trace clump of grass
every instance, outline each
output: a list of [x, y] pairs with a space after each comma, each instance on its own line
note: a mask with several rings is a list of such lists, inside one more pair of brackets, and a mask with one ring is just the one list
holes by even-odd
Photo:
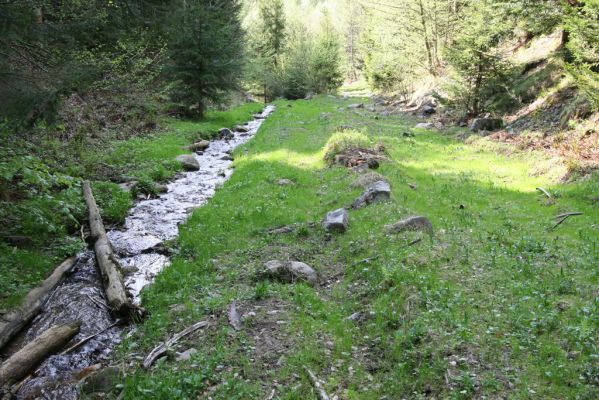
[[330, 164], [333, 162], [336, 156], [353, 149], [362, 148], [367, 148], [372, 145], [372, 141], [362, 132], [351, 129], [336, 132], [330, 137], [325, 146], [325, 161]]

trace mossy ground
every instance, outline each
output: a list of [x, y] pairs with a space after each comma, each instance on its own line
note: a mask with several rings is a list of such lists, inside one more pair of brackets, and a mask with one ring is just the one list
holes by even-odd
[[[591, 199], [599, 193], [599, 178], [596, 174], [576, 184], [558, 185], [556, 169], [539, 153], [518, 151], [483, 140], [463, 142], [455, 138], [455, 133], [411, 129], [416, 122], [400, 116], [381, 117], [363, 110], [352, 111], [344, 107], [352, 102], [322, 96], [309, 101], [276, 102], [278, 109], [264, 124], [255, 139], [235, 151], [235, 172], [207, 205], [197, 210], [180, 230], [179, 255], [143, 294], [143, 303], [150, 315], [133, 335], [123, 342], [117, 358], [130, 366], [124, 384], [125, 398], [172, 399], [200, 398], [223, 399], [265, 399], [274, 391], [276, 399], [315, 399], [314, 391], [302, 366], [308, 366], [322, 380], [328, 393], [342, 399], [465, 398], [552, 398], [591, 399], [599, 397], [599, 354], [596, 343], [599, 332], [599, 253], [598, 210]], [[385, 147], [390, 161], [382, 164], [378, 171], [391, 183], [393, 200], [350, 212], [350, 229], [344, 234], [329, 235], [317, 224], [328, 211], [349, 205], [361, 192], [350, 185], [359, 176], [343, 167], [327, 167], [323, 159], [326, 142], [340, 125], [351, 125]], [[198, 349], [189, 361], [175, 362], [171, 356], [160, 360], [150, 371], [140, 371], [137, 360], [166, 338], [201, 319], [213, 319], [213, 326], [182, 342], [176, 350]], [[271, 259], [303, 260], [317, 270], [322, 284], [314, 288], [301, 283], [283, 284], [258, 278], [262, 264]], [[383, 226], [410, 215], [424, 215], [432, 221], [436, 235], [412, 245], [419, 233], [388, 235]], [[244, 329], [235, 332], [227, 322], [227, 307], [234, 299], [244, 319]], [[553, 216], [570, 211], [584, 212], [552, 230]], [[292, 233], [270, 236], [267, 229], [299, 223]], [[551, 204], [536, 189], [542, 186], [554, 195]], [[277, 185], [281, 178], [294, 180], [295, 185]], [[356, 321], [346, 319], [357, 311], [363, 316]]]

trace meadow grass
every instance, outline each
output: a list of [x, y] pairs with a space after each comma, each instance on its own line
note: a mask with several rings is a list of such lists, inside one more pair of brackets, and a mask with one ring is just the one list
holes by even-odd
[[[590, 199], [599, 192], [599, 177], [595, 175], [573, 184], [558, 184], [555, 170], [540, 153], [515, 151], [482, 139], [465, 143], [448, 133], [412, 129], [416, 121], [397, 116], [384, 117], [345, 109], [350, 102], [321, 96], [309, 101], [277, 101], [277, 110], [264, 124], [255, 139], [235, 151], [235, 173], [207, 205], [195, 211], [179, 231], [178, 254], [170, 265], [143, 294], [143, 303], [151, 315], [122, 345], [118, 357], [132, 365], [124, 384], [125, 398], [159, 398], [264, 399], [275, 389], [276, 399], [315, 399], [313, 388], [302, 366], [308, 366], [322, 380], [327, 391], [341, 399], [498, 398], [530, 399], [539, 398], [593, 399], [599, 397], [597, 336], [599, 327], [598, 258], [599, 250], [598, 211]], [[351, 204], [362, 190], [350, 186], [358, 175], [342, 167], [327, 167], [323, 159], [326, 143], [340, 125], [349, 125], [385, 146], [389, 159], [378, 170], [392, 185], [392, 201], [350, 211], [350, 228], [345, 234], [326, 234], [318, 223], [328, 211]], [[188, 362], [174, 362], [172, 357], [161, 359], [150, 372], [140, 371], [130, 355], [145, 353], [173, 333], [201, 319], [213, 319], [213, 326], [183, 343], [177, 350], [198, 349]], [[321, 284], [313, 288], [303, 283], [285, 284], [264, 280], [259, 273], [263, 263], [274, 258], [304, 261], [318, 271]], [[387, 234], [383, 226], [413, 214], [429, 217], [436, 233], [432, 239], [417, 233]], [[236, 332], [227, 324], [227, 307], [234, 299], [245, 318], [243, 330]], [[552, 230], [554, 215], [572, 211], [584, 212]], [[290, 234], [268, 235], [268, 229], [296, 223], [298, 228]], [[554, 195], [551, 205], [535, 188], [544, 187]], [[277, 185], [281, 178], [294, 180], [295, 185]], [[415, 137], [402, 135], [409, 130]]]

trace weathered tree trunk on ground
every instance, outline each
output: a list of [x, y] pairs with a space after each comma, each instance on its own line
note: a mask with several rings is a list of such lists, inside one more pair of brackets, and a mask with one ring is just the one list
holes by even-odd
[[0, 387], [12, 385], [24, 377], [48, 357], [59, 350], [75, 336], [78, 334], [80, 327], [80, 321], [69, 325], [55, 326], [47, 330], [5, 361], [0, 368]]
[[89, 182], [85, 181], [83, 185], [83, 191], [85, 200], [88, 208], [90, 229], [94, 243], [94, 249], [98, 266], [103, 276], [104, 286], [109, 307], [116, 313], [123, 316], [128, 316], [132, 310], [133, 307], [131, 302], [127, 296], [120, 272], [120, 267], [115, 257], [110, 243], [107, 237], [105, 229], [95, 200]]
[[48, 278], [42, 282], [40, 286], [30, 291], [19, 308], [5, 316], [0, 318], [0, 349], [7, 345], [13, 337], [21, 331], [40, 311], [43, 306], [50, 297], [56, 287], [62, 279], [65, 273], [73, 267], [76, 261], [76, 257], [71, 257], [60, 264]]

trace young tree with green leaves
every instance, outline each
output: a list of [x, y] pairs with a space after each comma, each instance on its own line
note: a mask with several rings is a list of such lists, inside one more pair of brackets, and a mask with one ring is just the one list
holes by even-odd
[[341, 68], [341, 59], [340, 55], [341, 45], [338, 34], [332, 24], [329, 16], [325, 13], [321, 25], [321, 31], [316, 40], [314, 47], [314, 53], [311, 65], [313, 77], [313, 88], [316, 93], [329, 92], [338, 88], [343, 83], [343, 74]]

